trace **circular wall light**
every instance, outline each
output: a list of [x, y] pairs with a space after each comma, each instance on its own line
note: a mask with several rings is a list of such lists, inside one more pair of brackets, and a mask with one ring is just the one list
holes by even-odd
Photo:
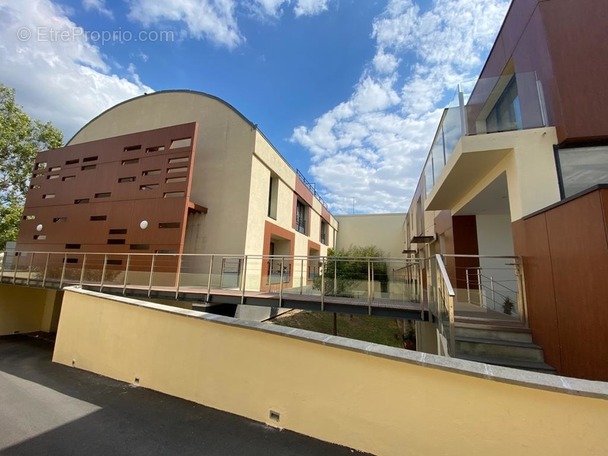
[[142, 230], [145, 230], [148, 226], [148, 221], [146, 220], [144, 220], [140, 222], [140, 225], [139, 225]]
[[38, 232], [42, 231], [43, 227], [43, 225], [42, 224], [38, 224], [36, 227], [36, 229]]

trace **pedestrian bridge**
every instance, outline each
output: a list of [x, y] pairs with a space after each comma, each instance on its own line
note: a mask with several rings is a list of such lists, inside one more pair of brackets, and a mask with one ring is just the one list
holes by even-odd
[[19, 252], [5, 257], [0, 275], [0, 282], [22, 286], [61, 289], [70, 286], [116, 295], [157, 300], [170, 300], [191, 302], [194, 309], [206, 309], [215, 305], [246, 305], [368, 315], [428, 321], [430, 317], [429, 309], [420, 288], [420, 273], [417, 262], [386, 258], [356, 258], [210, 255], [138, 254], [80, 254], [44, 252]]

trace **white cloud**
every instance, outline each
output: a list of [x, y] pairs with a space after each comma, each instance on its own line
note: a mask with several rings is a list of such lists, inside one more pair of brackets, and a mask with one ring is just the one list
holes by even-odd
[[303, 16], [312, 16], [320, 14], [328, 10], [329, 0], [297, 0], [294, 10], [296, 17]]
[[269, 16], [274, 18], [279, 17], [282, 13], [282, 6], [290, 3], [290, 0], [255, 0], [253, 3], [254, 10], [258, 12], [262, 16]]
[[[11, 2], [0, 0], [0, 60], [4, 63], [0, 67], [0, 82], [15, 89], [17, 100], [31, 116], [43, 121], [50, 121], [63, 130], [67, 139], [88, 121], [106, 109], [122, 101], [153, 90], [141, 83], [133, 67], [128, 79], [111, 73], [111, 68], [98, 48], [89, 43], [82, 34], [82, 30], [66, 16], [66, 11], [48, 0], [30, 0], [26, 2]], [[60, 40], [51, 39], [51, 31], [67, 31], [69, 38]]]
[[351, 213], [354, 199], [356, 212], [403, 212], [407, 210], [442, 112], [459, 83], [474, 80], [493, 42], [510, 0], [435, 0], [428, 10], [422, 11], [413, 0], [390, 0], [386, 8], [373, 22], [372, 38], [376, 40], [376, 54], [364, 71], [350, 98], [317, 118], [312, 126], [300, 126], [294, 129], [292, 139], [311, 153], [312, 165], [309, 171], [314, 179], [326, 191], [324, 195], [335, 213]]
[[105, 0], [83, 0], [82, 4], [85, 10], [88, 11], [92, 10], [96, 11], [100, 14], [109, 18], [112, 19], [114, 18], [112, 11], [107, 8], [105, 4]]
[[214, 43], [232, 49], [246, 41], [239, 31], [235, 13], [236, 7], [236, 0], [131, 0], [129, 16], [131, 20], [137, 21], [148, 27], [166, 22], [175, 22], [185, 24], [189, 35], [197, 39], [207, 39]]

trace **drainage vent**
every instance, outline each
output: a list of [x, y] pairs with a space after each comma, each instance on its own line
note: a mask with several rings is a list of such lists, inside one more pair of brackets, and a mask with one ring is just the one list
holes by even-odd
[[276, 422], [279, 422], [280, 420], [280, 413], [276, 412], [277, 411], [270, 410], [269, 417], [272, 420]]

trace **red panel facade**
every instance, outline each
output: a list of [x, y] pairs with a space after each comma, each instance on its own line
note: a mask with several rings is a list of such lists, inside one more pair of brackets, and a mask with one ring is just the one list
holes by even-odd
[[[86, 252], [182, 252], [184, 242], [196, 139], [196, 122], [68, 146], [40, 153], [37, 158], [17, 243], [20, 251]], [[145, 230], [139, 225], [143, 222], [148, 222]]]

